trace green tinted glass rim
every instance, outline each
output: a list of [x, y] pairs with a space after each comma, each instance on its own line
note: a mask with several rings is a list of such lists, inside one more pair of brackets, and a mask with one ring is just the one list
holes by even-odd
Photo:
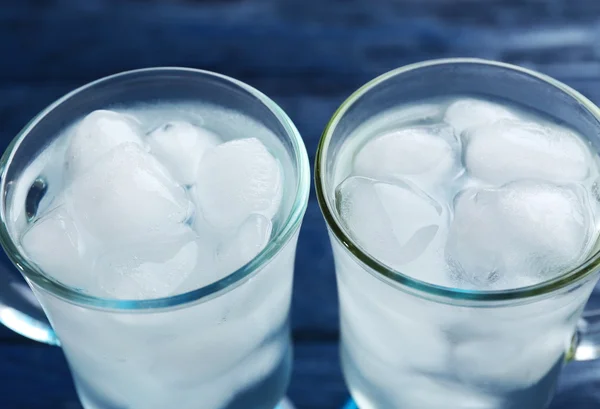
[[415, 279], [382, 263], [359, 247], [341, 225], [332, 202], [326, 192], [326, 156], [330, 141], [338, 124], [345, 114], [361, 97], [390, 79], [421, 68], [443, 65], [453, 65], [457, 67], [464, 65], [477, 65], [507, 69], [528, 75], [560, 90], [575, 100], [600, 122], [600, 110], [594, 103], [572, 88], [546, 75], [521, 67], [501, 62], [471, 58], [452, 58], [431, 60], [408, 65], [388, 72], [372, 80], [360, 88], [344, 101], [331, 118], [323, 131], [316, 154], [314, 173], [316, 192], [319, 205], [328, 227], [335, 237], [355, 258], [372, 272], [403, 287], [424, 295], [445, 298], [449, 300], [480, 301], [484, 302], [514, 300], [542, 296], [573, 285], [594, 273], [600, 265], [600, 252], [596, 253], [582, 264], [560, 276], [531, 286], [514, 289], [487, 291], [469, 290], [439, 286]]
[[207, 301], [231, 290], [241, 283], [244, 279], [270, 262], [291, 239], [299, 229], [308, 204], [311, 178], [308, 156], [304, 143], [299, 132], [289, 117], [274, 101], [258, 90], [236, 79], [220, 74], [203, 70], [181, 67], [154, 67], [123, 72], [96, 80], [74, 90], [55, 101], [32, 119], [14, 138], [0, 159], [0, 191], [6, 193], [7, 173], [13, 158], [22, 142], [44, 117], [66, 101], [76, 97], [83, 91], [108, 82], [131, 79], [139, 75], [154, 75], [158, 78], [165, 75], [194, 74], [198, 79], [211, 78], [225, 81], [255, 97], [258, 102], [266, 106], [283, 127], [294, 151], [291, 158], [296, 169], [296, 186], [292, 208], [276, 235], [269, 241], [264, 249], [252, 260], [227, 276], [211, 284], [189, 292], [162, 298], [138, 300], [113, 299], [93, 296], [48, 277], [38, 268], [21, 255], [8, 230], [5, 199], [0, 203], [0, 243], [15, 266], [27, 279], [47, 291], [69, 302], [98, 309], [123, 310], [130, 312], [162, 309], [176, 307], [191, 303]]

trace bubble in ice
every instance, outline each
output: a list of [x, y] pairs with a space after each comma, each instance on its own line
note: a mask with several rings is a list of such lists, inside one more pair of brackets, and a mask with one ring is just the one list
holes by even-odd
[[168, 171], [151, 155], [142, 150], [138, 144], [126, 143], [115, 148], [99, 160], [86, 172], [74, 180], [65, 196], [67, 202], [73, 209], [76, 221], [88, 232], [97, 238], [109, 243], [127, 241], [159, 235], [176, 227], [187, 219], [191, 204], [185, 192], [172, 178]]
[[270, 220], [263, 216], [258, 214], [251, 214], [237, 230], [234, 235], [223, 242], [217, 248], [217, 257], [220, 264], [222, 273], [231, 273], [244, 265], [254, 258], [265, 247], [269, 240], [272, 228], [272, 224]]
[[577, 188], [561, 187], [544, 182], [528, 181], [511, 182], [497, 189], [467, 189], [456, 199], [454, 218], [452, 222], [446, 247], [446, 256], [456, 278], [461, 282], [484, 288], [514, 288], [532, 284], [551, 278], [582, 261], [592, 240], [591, 224], [591, 214], [584, 194], [580, 194]]
[[65, 165], [68, 173], [73, 177], [89, 168], [112, 149], [124, 143], [131, 143], [143, 146], [139, 122], [134, 117], [107, 110], [98, 110], [89, 114], [74, 127], [65, 155]]
[[445, 213], [440, 205], [424, 193], [404, 183], [393, 184], [380, 182], [364, 177], [350, 177], [340, 184], [336, 191], [336, 204], [340, 215], [351, 236], [369, 253], [393, 267], [398, 267], [415, 260], [423, 254], [441, 229], [445, 228]]
[[591, 163], [589, 151], [582, 140], [570, 130], [559, 126], [552, 126], [529, 122], [503, 120], [491, 125], [476, 128], [466, 133], [464, 156], [465, 166], [472, 176], [493, 184], [501, 184], [520, 179], [539, 179], [554, 182], [572, 182], [582, 180], [588, 175]]
[[194, 191], [195, 201], [204, 218], [211, 226], [221, 229], [234, 228], [242, 224], [251, 213], [261, 214], [270, 219], [276, 214], [282, 197], [282, 173], [278, 162], [258, 139], [254, 138], [234, 140], [224, 143], [207, 152], [200, 164]]
[[410, 179], [428, 186], [434, 185], [455, 176], [458, 166], [458, 158], [455, 151], [448, 141], [453, 135], [443, 135], [451, 130], [441, 127], [413, 127], [394, 131], [369, 140], [356, 155], [354, 161], [354, 170], [357, 175], [383, 180], [392, 177]]
[[216, 146], [221, 142], [219, 136], [207, 129], [195, 126], [190, 123], [181, 121], [174, 121], [167, 123], [150, 133], [147, 138], [152, 154], [166, 166], [178, 182], [184, 185], [190, 185], [195, 182], [198, 166], [205, 153], [210, 149]]
[[180, 232], [172, 236], [123, 246], [115, 250], [110, 250], [102, 255], [96, 260], [92, 274], [97, 278], [99, 288], [111, 297], [125, 299], [148, 299], [168, 296], [176, 293], [178, 288], [193, 274], [198, 273], [199, 265], [204, 260], [199, 260], [199, 248], [195, 236], [190, 229], [182, 228]]
[[444, 118], [445, 122], [450, 124], [454, 129], [458, 136], [464, 131], [468, 129], [488, 124], [492, 124], [503, 119], [518, 119], [516, 115], [509, 109], [501, 105], [487, 101], [473, 98], [462, 98], [450, 104], [447, 109]]
[[62, 206], [54, 209], [36, 221], [29, 229], [25, 231], [21, 239], [21, 245], [29, 258], [40, 267], [42, 271], [52, 277], [69, 285], [80, 286], [87, 270], [84, 263], [86, 246], [83, 238], [75, 223], [64, 207]]

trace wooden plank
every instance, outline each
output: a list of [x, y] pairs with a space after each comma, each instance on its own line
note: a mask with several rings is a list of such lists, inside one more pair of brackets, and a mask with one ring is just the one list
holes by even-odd
[[141, 7], [138, 3], [97, 0], [76, 8], [71, 1], [55, 7], [13, 6], [0, 10], [0, 57], [0, 80], [47, 81], [65, 79], [87, 80], [133, 68], [164, 65], [180, 65], [210, 69], [237, 76], [329, 75], [338, 79], [347, 76], [370, 77], [404, 64], [425, 59], [456, 56], [476, 56], [524, 64], [587, 63], [597, 61], [599, 36], [596, 23], [600, 18], [600, 3], [587, 1], [585, 7], [562, 0], [525, 2], [464, 0], [457, 4], [446, 1], [382, 1], [374, 8], [362, 2], [341, 3], [317, 2], [264, 0], [252, 3], [244, 1], [198, 3], [194, 2], [152, 2]]
[[159, 10], [167, 15], [185, 11], [201, 15], [209, 12], [225, 21], [236, 20], [241, 13], [263, 18], [267, 15], [274, 15], [281, 19], [292, 21], [319, 21], [337, 25], [341, 24], [366, 25], [381, 23], [402, 15], [426, 16], [436, 19], [472, 24], [504, 26], [535, 22], [573, 21], [580, 22], [596, 18], [600, 12], [600, 5], [594, 0], [478, 0], [377, 0], [373, 3], [360, 1], [336, 2], [324, 2], [316, 0], [154, 0], [145, 3], [141, 8], [139, 0], [43, 0], [22, 0], [18, 2], [6, 2], [2, 9], [6, 11], [34, 14], [49, 11], [95, 13], [106, 11], [134, 10], [141, 14], [147, 10], [153, 12]]
[[[81, 409], [72, 385], [71, 377], [62, 353], [59, 348], [41, 346], [3, 345], [0, 348], [0, 382], [3, 388], [2, 407], [8, 409]], [[331, 409], [340, 408], [347, 395], [347, 390], [343, 380], [339, 364], [338, 349], [336, 343], [297, 343], [295, 347], [295, 355], [293, 372], [289, 395], [296, 404], [298, 409]], [[572, 363], [566, 367], [561, 380], [558, 393], [549, 409], [596, 409], [600, 404], [600, 385], [597, 374], [600, 369], [600, 362]], [[403, 388], [411, 385], [398, 385]]]
[[[57, 348], [35, 345], [31, 346], [13, 345], [2, 344], [0, 348], [0, 354], [3, 363], [0, 367], [0, 381], [3, 385], [2, 407], [9, 409], [40, 409], [44, 408], [69, 409], [82, 409], [75, 395], [69, 370], [61, 350]], [[30, 393], [33, 389], [37, 393]]]

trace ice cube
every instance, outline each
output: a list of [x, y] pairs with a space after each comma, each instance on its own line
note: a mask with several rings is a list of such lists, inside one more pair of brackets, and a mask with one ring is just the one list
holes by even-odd
[[432, 242], [442, 227], [446, 224], [445, 213], [440, 205], [422, 192], [404, 183], [393, 184], [380, 182], [364, 177], [350, 177], [340, 184], [336, 191], [336, 205], [343, 222], [358, 244], [374, 256], [392, 267], [396, 268], [419, 258]]
[[[193, 342], [187, 349], [167, 347], [158, 351], [159, 359], [165, 359], [166, 367], [155, 365], [148, 371], [154, 385], [150, 391], [157, 396], [148, 396], [148, 390], [138, 394], [132, 394], [131, 404], [146, 409], [161, 409], [174, 406], [178, 409], [198, 409], [198, 396], [202, 396], [202, 409], [221, 409], [228, 406], [237, 407], [230, 402], [241, 396], [254, 386], [272, 375], [285, 357], [287, 343], [275, 342], [266, 342], [245, 356], [237, 356], [237, 349], [232, 349], [231, 340], [244, 338], [232, 333], [228, 338], [219, 339], [215, 345], [205, 345], [203, 337], [188, 340]], [[224, 358], [234, 363], [222, 373], [219, 360], [214, 357]], [[178, 356], [161, 356], [166, 352]], [[173, 390], [177, 390], [177, 397], [172, 395]], [[208, 373], [204, 377], [203, 372]]]
[[457, 279], [481, 288], [513, 288], [540, 282], [553, 277], [574, 266], [585, 257], [592, 239], [590, 213], [585, 196], [573, 188], [556, 186], [545, 182], [522, 181], [509, 183], [498, 189], [470, 189], [462, 193], [456, 200], [454, 218], [450, 228], [446, 251], [448, 261]]
[[451, 130], [443, 127], [416, 127], [397, 130], [377, 137], [368, 141], [355, 157], [354, 162], [354, 170], [357, 175], [382, 180], [393, 178], [407, 179], [412, 180], [421, 185], [428, 187], [437, 185], [456, 176], [458, 168], [458, 155], [448, 141], [454, 135], [444, 135]]
[[190, 185], [195, 182], [198, 166], [204, 154], [210, 149], [216, 146], [221, 142], [219, 137], [214, 133], [206, 129], [195, 126], [187, 122], [177, 121], [167, 123], [150, 133], [147, 139], [152, 153], [156, 157], [167, 167], [178, 182], [184, 185]]
[[588, 148], [578, 136], [566, 128], [535, 123], [504, 120], [491, 125], [476, 128], [463, 135], [465, 140], [464, 160], [466, 168], [472, 176], [490, 183], [501, 184], [520, 179], [539, 179], [558, 183], [579, 181], [587, 177], [592, 162]]
[[[493, 409], [501, 407], [501, 400], [495, 396], [465, 383], [457, 382], [454, 376], [449, 376], [445, 374], [454, 374], [455, 368], [424, 370], [408, 366], [395, 366], [388, 361], [376, 359], [364, 349], [358, 348], [357, 344], [344, 340], [342, 351], [342, 359], [345, 373], [349, 378], [350, 384], [354, 386], [353, 394], [360, 407], [370, 408], [369, 403], [375, 400], [379, 403], [383, 403], [385, 408], [402, 408], [435, 409], [445, 408], [460, 409]], [[404, 345], [400, 340], [396, 346], [396, 350], [401, 351], [407, 356], [413, 357], [417, 355], [424, 360], [429, 353], [428, 349], [420, 350], [419, 345], [415, 342], [422, 339], [420, 334], [415, 334], [412, 344]], [[410, 350], [414, 346], [418, 346], [416, 350]]]
[[76, 178], [65, 195], [66, 201], [72, 208], [77, 223], [97, 238], [107, 243], [116, 243], [159, 235], [178, 226], [188, 218], [191, 205], [184, 190], [174, 181], [169, 173], [154, 157], [147, 153], [137, 144], [125, 143], [115, 148], [94, 164], [87, 172]]
[[99, 257], [94, 266], [93, 274], [97, 278], [99, 288], [111, 297], [125, 299], [145, 299], [158, 298], [173, 295], [192, 274], [197, 275], [201, 279], [204, 272], [200, 270], [204, 260], [199, 259], [200, 251], [195, 235], [190, 229], [182, 228], [181, 233], [176, 235], [142, 243], [137, 243], [122, 247], [108, 252]]
[[[214, 322], [197, 328], [193, 325], [187, 331], [173, 332], [174, 327], [166, 326], [171, 332], [162, 333], [161, 342], [150, 360], [148, 371], [156, 376], [161, 384], [173, 387], [194, 386], [228, 374], [235, 374], [241, 363], [269, 341], [281, 339], [275, 333], [271, 323], [264, 320], [264, 316], [257, 311], [254, 305], [245, 305], [246, 316], [235, 319], [230, 319], [226, 316], [219, 322]], [[213, 300], [208, 300], [206, 309], [213, 308], [212, 304]], [[193, 316], [189, 316], [188, 323], [196, 322]]]
[[540, 381], [562, 358], [564, 353], [568, 350], [573, 334], [573, 330], [566, 327], [550, 329], [542, 327], [540, 332], [529, 330], [518, 333], [512, 331], [502, 334], [491, 334], [491, 336], [475, 339], [471, 339], [456, 346], [453, 351], [453, 365], [459, 378], [468, 384], [486, 386], [493, 385], [494, 389], [499, 390], [505, 389], [510, 390], [527, 388]]
[[[427, 315], [421, 315], [419, 310], [406, 310], [394, 311], [390, 308], [386, 308], [387, 299], [379, 296], [363, 297], [361, 293], [354, 291], [343, 281], [338, 281], [339, 289], [340, 305], [342, 312], [342, 332], [346, 346], [351, 351], [356, 350], [365, 360], [383, 362], [390, 368], [420, 371], [440, 372], [446, 370], [451, 347], [450, 342], [439, 328], [426, 320]], [[396, 294], [400, 297], [411, 297], [405, 294], [400, 295]]]
[[409, 262], [403, 265], [399, 268], [400, 272], [404, 274], [432, 284], [448, 287], [452, 287], [455, 285], [448, 274], [448, 267], [445, 256], [445, 250], [448, 234], [448, 223], [444, 223], [429, 244], [421, 254], [420, 256]]
[[275, 340], [270, 340], [265, 342], [251, 353], [243, 360], [239, 362], [237, 366], [232, 372], [235, 388], [239, 391], [245, 390], [263, 381], [274, 374], [279, 366], [285, 363], [286, 353], [289, 353], [288, 343], [286, 337], [279, 337]]
[[235, 228], [243, 223], [248, 216], [253, 213], [261, 214], [270, 220], [276, 213], [282, 198], [283, 182], [283, 176], [278, 162], [258, 139], [254, 138], [234, 140], [224, 143], [207, 152], [200, 164], [194, 194], [197, 206], [200, 208], [205, 220], [211, 225], [220, 229]]
[[[294, 246], [290, 244], [289, 248], [285, 248], [260, 269], [257, 273], [252, 275], [240, 285], [230, 292], [230, 298], [226, 303], [229, 319], [246, 319], [249, 305], [255, 306], [259, 314], [274, 328], [282, 326], [287, 322], [292, 287], [294, 256], [295, 252]], [[222, 274], [229, 274], [233, 271], [232, 267], [228, 267], [221, 267]], [[269, 237], [265, 233], [263, 241], [268, 242]], [[238, 264], [234, 269], [242, 265]]]
[[393, 401], [400, 408], [424, 408], [483, 409], [493, 409], [503, 407], [503, 400], [495, 393], [487, 393], [483, 390], [474, 387], [470, 384], [456, 382], [451, 379], [430, 374], [406, 372], [397, 374], [385, 381], [389, 394], [394, 396]]
[[211, 232], [204, 231], [195, 236], [195, 240], [197, 248], [197, 258], [198, 262], [193, 273], [188, 276], [174, 292], [176, 295], [198, 289], [213, 283], [223, 278], [216, 257], [217, 237]]
[[84, 263], [86, 247], [84, 240], [72, 218], [62, 206], [54, 209], [35, 222], [22, 236], [21, 243], [25, 252], [30, 259], [41, 268], [41, 270], [49, 276], [71, 286], [81, 286], [88, 272], [88, 268]]
[[132, 143], [142, 146], [141, 132], [137, 121], [134, 117], [107, 110], [98, 110], [91, 113], [75, 126], [65, 154], [65, 164], [68, 175], [72, 178], [84, 171], [93, 165], [112, 149], [124, 143]]
[[263, 216], [258, 214], [251, 214], [243, 223], [234, 235], [223, 242], [217, 247], [217, 256], [222, 274], [226, 275], [236, 270], [244, 265], [254, 258], [265, 247], [269, 240], [272, 228], [272, 224], [270, 220]]
[[452, 360], [456, 373], [460, 379], [472, 385], [487, 386], [492, 385], [497, 390], [506, 390], [523, 389], [538, 383], [556, 365], [562, 365], [563, 356], [570, 346], [573, 335], [573, 328], [557, 326], [558, 322], [552, 322], [555, 328], [541, 327], [530, 327], [519, 332], [515, 332], [514, 325], [511, 331], [501, 334], [491, 334], [487, 336], [468, 340], [459, 344], [454, 348]]
[[445, 122], [451, 125], [454, 129], [457, 135], [461, 134], [466, 130], [483, 125], [492, 124], [503, 119], [518, 119], [518, 116], [509, 109], [501, 105], [487, 101], [473, 98], [464, 98], [451, 103], [447, 109], [444, 118]]

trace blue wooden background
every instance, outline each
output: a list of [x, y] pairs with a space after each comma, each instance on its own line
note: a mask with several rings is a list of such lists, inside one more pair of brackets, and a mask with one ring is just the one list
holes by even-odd
[[[376, 75], [401, 65], [425, 59], [456, 56], [473, 56], [501, 60], [527, 66], [559, 78], [600, 104], [600, 0], [587, 0], [239, 0], [0, 0], [0, 149], [4, 149], [19, 129], [38, 111], [64, 93], [92, 79], [128, 69], [162, 65], [198, 67], [234, 76], [264, 91], [286, 110], [303, 134], [312, 162], [321, 130], [337, 106], [354, 90]], [[300, 409], [337, 409], [347, 398], [337, 355], [338, 329], [337, 303], [333, 263], [325, 228], [313, 193], [307, 211], [298, 248], [292, 318], [295, 347], [294, 375], [289, 394]], [[0, 328], [0, 409], [80, 409], [63, 355], [59, 349], [36, 344]], [[575, 363], [567, 367], [552, 409], [593, 409], [600, 407], [600, 363]]]

